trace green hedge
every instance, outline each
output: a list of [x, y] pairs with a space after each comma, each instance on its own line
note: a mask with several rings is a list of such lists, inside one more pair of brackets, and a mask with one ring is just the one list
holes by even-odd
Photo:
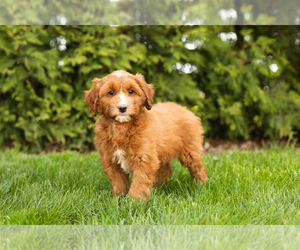
[[300, 27], [294, 26], [166, 26], [0, 26], [0, 146], [12, 143], [17, 146], [26, 146], [36, 151], [57, 145], [70, 149], [86, 150], [93, 147], [93, 125], [96, 118], [90, 116], [90, 111], [83, 102], [84, 96], [83, 91], [90, 88], [94, 77], [102, 77], [116, 70], [122, 69], [134, 73], [139, 72], [145, 75], [147, 82], [153, 83], [156, 89], [155, 101], [174, 101], [186, 106], [201, 117], [207, 138], [245, 139], [253, 137], [277, 139], [287, 137], [295, 137], [300, 130], [300, 86], [299, 82], [300, 62]]

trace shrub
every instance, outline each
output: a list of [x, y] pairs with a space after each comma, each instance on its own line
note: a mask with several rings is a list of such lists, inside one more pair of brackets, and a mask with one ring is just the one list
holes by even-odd
[[293, 137], [300, 129], [299, 49], [296, 45], [300, 40], [298, 26], [274, 26], [270, 27], [256, 26], [247, 27], [231, 26], [96, 26], [0, 26], [0, 145], [12, 143], [17, 146], [27, 146], [33, 150], [38, 151], [54, 145], [60, 145], [64, 148], [83, 150], [93, 147], [93, 125], [96, 118], [90, 116], [90, 111], [83, 102], [84, 96], [83, 91], [90, 88], [94, 77], [102, 77], [116, 70], [122, 69], [134, 73], [139, 72], [145, 75], [147, 82], [155, 85], [156, 90], [155, 101], [174, 101], [186, 106], [201, 117], [207, 137], [216, 137], [235, 139], [244, 139], [255, 136], [273, 138]]

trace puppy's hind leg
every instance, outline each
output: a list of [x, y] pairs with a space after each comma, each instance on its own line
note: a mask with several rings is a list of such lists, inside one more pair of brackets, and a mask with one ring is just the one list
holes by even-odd
[[181, 155], [179, 159], [182, 165], [188, 168], [192, 178], [198, 183], [199, 179], [200, 180], [204, 183], [203, 184], [207, 181], [207, 171], [204, 166], [202, 162], [202, 159], [200, 150], [198, 151], [184, 151]]
[[161, 164], [160, 168], [157, 172], [155, 178], [155, 183], [157, 186], [162, 185], [166, 183], [167, 183], [169, 177], [171, 176], [172, 172], [172, 164], [169, 162], [165, 164]]

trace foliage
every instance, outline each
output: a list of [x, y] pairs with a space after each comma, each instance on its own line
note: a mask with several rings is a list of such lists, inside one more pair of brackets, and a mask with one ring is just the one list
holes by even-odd
[[39, 0], [2, 0], [0, 3], [0, 25], [12, 24], [16, 25], [47, 24], [53, 25], [62, 24], [74, 25], [78, 24], [85, 25], [157, 25], [177, 25], [204, 24], [208, 25], [215, 24], [250, 24], [254, 25], [261, 24], [292, 24], [299, 24], [299, 3], [297, 6], [297, 1], [287, 1], [279, 0], [274, 3], [274, 0], [267, 0], [263, 1], [257, 0], [248, 1], [236, 0], [221, 0], [217, 1], [205, 0], [182, 1], [182, 0], [149, 1], [141, 0], [92, 0], [88, 1], [74, 0], [55, 1]]
[[286, 137], [293, 138], [300, 130], [300, 109], [299, 60], [300, 50], [298, 45], [300, 40], [299, 30], [297, 26], [169, 26], [120, 26], [116, 27], [102, 26], [0, 26], [0, 144], [4, 145], [12, 142], [17, 146], [27, 146], [31, 149], [39, 150], [61, 144], [63, 148], [82, 150], [93, 147], [93, 126], [95, 119], [83, 101], [84, 97], [83, 91], [90, 88], [94, 77], [102, 77], [116, 70], [122, 69], [134, 73], [139, 72], [144, 74], [148, 83], [153, 83], [156, 89], [155, 101], [174, 101], [186, 106], [201, 117], [207, 137], [212, 138], [218, 136], [223, 138], [236, 139], [255, 137], [281, 138]]
[[[209, 121], [207, 131], [211, 129], [211, 136], [225, 134], [232, 139], [239, 135], [246, 139], [252, 136], [275, 138], [292, 137], [300, 130], [299, 122], [300, 108], [300, 93], [299, 74], [295, 67], [299, 67], [297, 54], [299, 50], [297, 44], [299, 37], [298, 27], [267, 27], [261, 26], [243, 27], [240, 31], [242, 43], [239, 47], [236, 40], [237, 28], [227, 27], [216, 27], [215, 31], [208, 34], [204, 37], [205, 41], [199, 51], [206, 58], [205, 67], [200, 67], [198, 74], [194, 74], [195, 80], [205, 94], [204, 109], [200, 107], [198, 113], [200, 117], [206, 117]], [[225, 43], [216, 38], [216, 33], [222, 38], [227, 38]], [[199, 36], [196, 32], [196, 36], [191, 33], [191, 40], [195, 40]], [[216, 126], [216, 122], [221, 126]]]

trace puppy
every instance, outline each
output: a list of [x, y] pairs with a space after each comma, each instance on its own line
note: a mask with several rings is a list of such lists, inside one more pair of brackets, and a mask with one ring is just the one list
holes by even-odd
[[[108, 178], [111, 182], [112, 194], [125, 196], [129, 189], [128, 195], [138, 199], [149, 199], [151, 187], [155, 184], [162, 184], [166, 183], [172, 172], [171, 160], [177, 157], [184, 166], [188, 168], [192, 177], [197, 183], [200, 179], [204, 184], [207, 179], [206, 170], [202, 164], [203, 146], [203, 131], [199, 118], [186, 108], [172, 102], [155, 104], [152, 108], [154, 91], [152, 85], [146, 83], [144, 77], [140, 74], [133, 75], [121, 70], [112, 73], [101, 79], [95, 78], [91, 89], [85, 92], [85, 102], [92, 111], [94, 116], [101, 114], [95, 124], [95, 141], [97, 150], [100, 156], [100, 161]], [[132, 173], [132, 182], [130, 186], [129, 173]]]

